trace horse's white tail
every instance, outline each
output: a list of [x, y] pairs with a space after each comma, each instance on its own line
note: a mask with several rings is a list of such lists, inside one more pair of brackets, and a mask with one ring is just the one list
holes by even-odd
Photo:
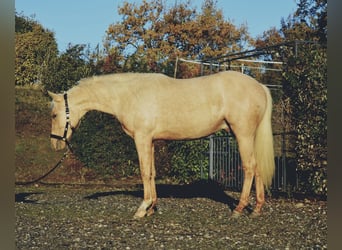
[[272, 98], [269, 90], [266, 86], [262, 85], [265, 91], [267, 99], [267, 106], [263, 117], [257, 129], [255, 138], [254, 147], [257, 165], [257, 169], [258, 169], [266, 189], [268, 189], [271, 185], [275, 169], [274, 151], [273, 144], [273, 137], [271, 121], [272, 109]]

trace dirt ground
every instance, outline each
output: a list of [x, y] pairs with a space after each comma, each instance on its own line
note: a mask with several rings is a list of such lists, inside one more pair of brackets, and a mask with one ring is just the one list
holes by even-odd
[[231, 212], [238, 202], [239, 193], [225, 191], [215, 185], [208, 183], [197, 183], [188, 185], [178, 185], [160, 184], [156, 186], [159, 198], [157, 210], [154, 215], [140, 219], [133, 219], [134, 213], [142, 200], [142, 186], [138, 184], [130, 185], [44, 185], [16, 186], [15, 192], [16, 198], [15, 206], [16, 220], [15, 236], [17, 249], [327, 249], [327, 202], [323, 201], [304, 199], [295, 199], [268, 197], [261, 217], [252, 219], [248, 217], [250, 210], [255, 203], [255, 198], [251, 198], [251, 207], [247, 208], [244, 215], [238, 219], [231, 219]]

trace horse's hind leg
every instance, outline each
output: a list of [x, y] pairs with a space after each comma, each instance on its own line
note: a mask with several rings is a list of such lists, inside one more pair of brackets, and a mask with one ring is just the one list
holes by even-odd
[[256, 217], [260, 215], [261, 213], [261, 209], [264, 203], [265, 203], [265, 199], [264, 184], [259, 172], [257, 168], [259, 167], [257, 166], [255, 174], [255, 178], [256, 196], [256, 205], [254, 209], [252, 215], [251, 213], [250, 217]]
[[241, 215], [244, 208], [248, 205], [251, 188], [255, 172], [256, 164], [256, 162], [253, 148], [254, 142], [253, 137], [245, 137], [241, 138], [237, 137], [242, 164], [243, 169], [244, 173], [244, 177], [243, 186], [238, 206], [235, 209], [233, 213], [233, 217], [237, 217]]

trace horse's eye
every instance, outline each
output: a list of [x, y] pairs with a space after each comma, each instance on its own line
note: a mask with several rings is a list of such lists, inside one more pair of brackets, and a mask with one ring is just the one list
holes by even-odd
[[57, 114], [52, 114], [52, 119], [55, 119], [57, 116]]

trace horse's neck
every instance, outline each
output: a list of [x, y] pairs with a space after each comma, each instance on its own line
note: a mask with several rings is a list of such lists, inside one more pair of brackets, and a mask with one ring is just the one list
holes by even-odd
[[84, 87], [78, 87], [73, 90], [71, 94], [71, 98], [76, 106], [79, 108], [80, 115], [82, 116], [89, 111], [95, 110], [111, 114], [116, 116], [116, 110], [117, 106], [116, 103], [117, 97], [116, 93], [112, 93], [114, 90], [108, 91], [110, 90], [104, 90], [100, 88], [94, 84], [95, 85], [91, 85]]

